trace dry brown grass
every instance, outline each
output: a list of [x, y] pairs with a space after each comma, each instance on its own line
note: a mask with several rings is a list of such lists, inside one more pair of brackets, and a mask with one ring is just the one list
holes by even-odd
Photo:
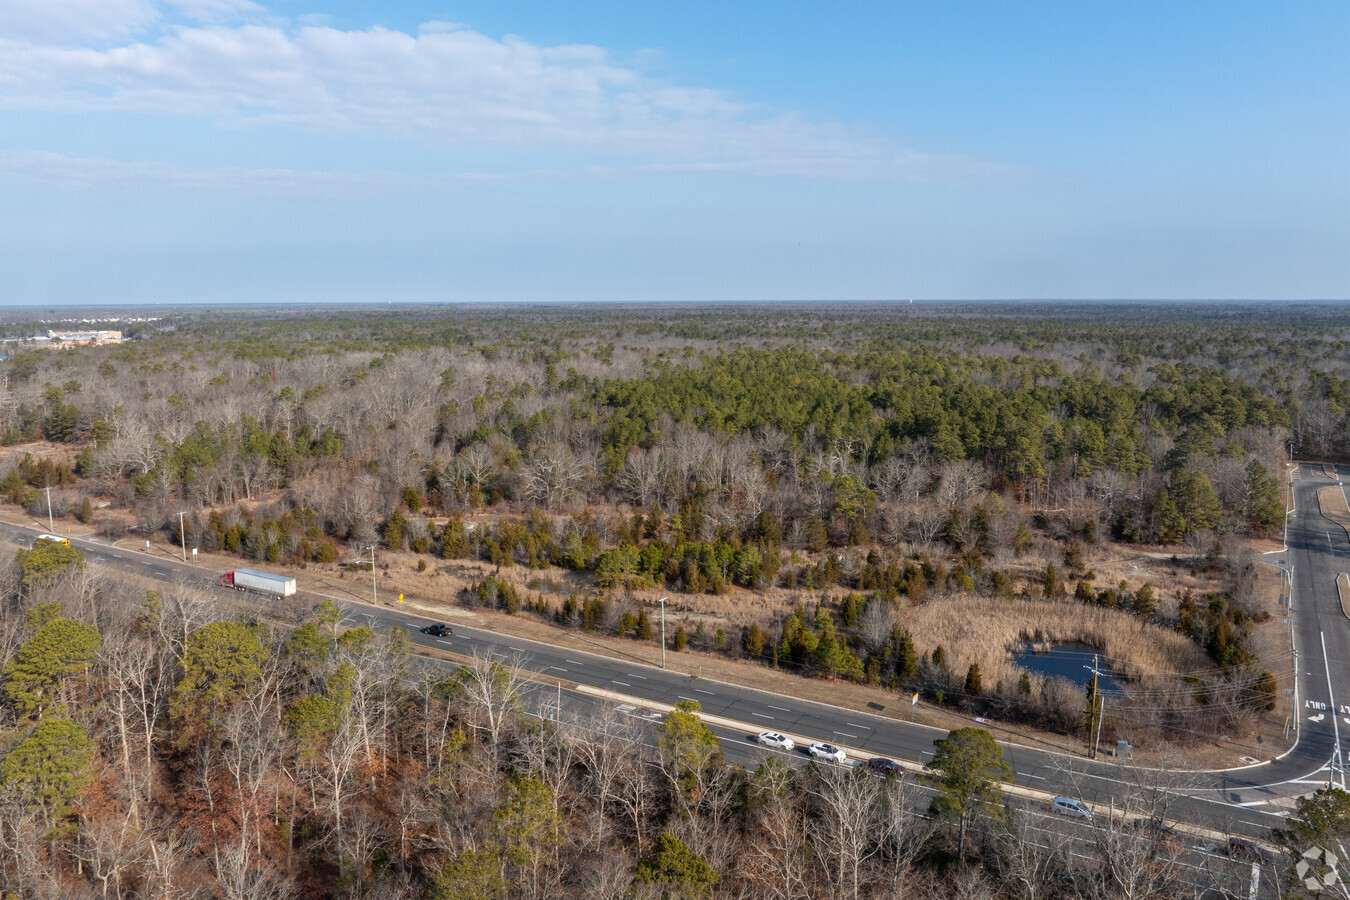
[[1078, 642], [1095, 647], [1111, 660], [1112, 669], [1127, 677], [1146, 674], [1191, 672], [1211, 667], [1203, 652], [1182, 634], [1144, 622], [1125, 612], [1081, 604], [1039, 600], [999, 600], [972, 595], [932, 602], [909, 611], [901, 621], [912, 633], [919, 649], [929, 651], [940, 643], [948, 653], [949, 664], [960, 674], [972, 663], [978, 663], [986, 686], [1016, 676], [1010, 652], [1023, 642]]
[[[1145, 583], [1150, 583], [1158, 593], [1164, 609], [1188, 589], [1198, 596], [1210, 591], [1224, 592], [1226, 586], [1219, 571], [1196, 567], [1182, 548], [1157, 546], [1132, 548], [1133, 553], [1122, 552], [1105, 558], [1093, 566], [1097, 576], [1093, 585], [1099, 589], [1125, 582], [1127, 589], [1132, 592]], [[1074, 585], [1068, 584], [1070, 591]]]
[[1343, 613], [1350, 619], [1350, 576], [1345, 573], [1340, 573], [1337, 577], [1337, 588]]

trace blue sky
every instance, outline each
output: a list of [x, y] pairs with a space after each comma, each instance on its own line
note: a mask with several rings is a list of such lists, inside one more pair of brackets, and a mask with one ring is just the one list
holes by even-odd
[[722, 4], [525, 3], [514, 0], [380, 4], [308, 0], [4, 0], [0, 23], [0, 303], [390, 300], [438, 301], [1071, 298], [1350, 298], [1350, 3], [1333, 2], [983, 3]]

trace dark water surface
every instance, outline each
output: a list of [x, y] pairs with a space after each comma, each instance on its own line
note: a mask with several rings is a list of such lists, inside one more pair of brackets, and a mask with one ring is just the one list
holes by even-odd
[[[1090, 680], [1095, 649], [1087, 645], [1076, 643], [1064, 643], [1051, 645], [1050, 649], [1033, 653], [1032, 644], [1027, 643], [1014, 653], [1013, 663], [1031, 673], [1033, 677], [1044, 676], [1062, 677], [1086, 687]], [[1103, 662], [1101, 666], [1102, 673], [1099, 678], [1099, 689], [1104, 692], [1120, 692], [1122, 688], [1120, 682], [1114, 679]]]

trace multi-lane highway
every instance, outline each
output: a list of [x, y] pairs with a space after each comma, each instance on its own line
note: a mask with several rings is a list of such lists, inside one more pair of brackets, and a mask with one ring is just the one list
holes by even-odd
[[[1337, 571], [1350, 570], [1350, 540], [1342, 529], [1319, 514], [1316, 489], [1337, 483], [1315, 468], [1304, 466], [1294, 476], [1294, 510], [1288, 527], [1288, 551], [1267, 558], [1292, 572], [1292, 628], [1299, 661], [1298, 701], [1300, 725], [1297, 744], [1285, 756], [1262, 765], [1217, 772], [1191, 773], [1166, 812], [1171, 818], [1234, 834], [1262, 837], [1284, 812], [1279, 799], [1310, 791], [1326, 782], [1339, 727], [1350, 729], [1350, 717], [1336, 705], [1350, 703], [1350, 621], [1341, 613], [1334, 582]], [[731, 759], [752, 763], [766, 752], [749, 741], [754, 731], [774, 730], [922, 765], [932, 754], [933, 741], [944, 733], [921, 725], [705, 679], [458, 625], [451, 636], [436, 638], [418, 631], [430, 621], [396, 607], [374, 606], [333, 597], [352, 620], [383, 630], [406, 627], [417, 644], [462, 656], [499, 654], [573, 695], [648, 708], [692, 700], [725, 723], [717, 728]], [[1007, 743], [1004, 753], [1022, 787], [1108, 804], [1140, 779], [1114, 763], [1092, 761]], [[92, 540], [72, 538], [89, 560], [165, 580], [209, 578], [215, 573], [171, 559]], [[0, 536], [28, 545], [40, 530], [0, 524]]]
[[1339, 477], [1347, 470], [1341, 468], [1335, 478], [1325, 474], [1321, 465], [1302, 465], [1293, 473], [1293, 507], [1287, 529], [1287, 551], [1279, 556], [1291, 586], [1289, 601], [1298, 666], [1297, 712], [1300, 719], [1300, 748], [1305, 768], [1315, 761], [1323, 764], [1318, 773], [1307, 773], [1323, 781], [1334, 775], [1339, 782], [1344, 772], [1330, 770], [1333, 753], [1339, 748], [1342, 730], [1350, 737], [1350, 641], [1350, 623], [1340, 605], [1336, 582], [1338, 573], [1350, 571], [1350, 537], [1341, 526], [1322, 515], [1316, 493], [1327, 486], [1345, 492]]

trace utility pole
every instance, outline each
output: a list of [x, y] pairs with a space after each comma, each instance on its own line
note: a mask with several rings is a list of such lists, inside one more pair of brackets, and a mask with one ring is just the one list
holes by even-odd
[[1101, 724], [1101, 710], [1099, 706], [1099, 680], [1100, 672], [1098, 655], [1094, 653], [1094, 662], [1092, 666], [1083, 666], [1092, 672], [1090, 706], [1089, 710], [1088, 735], [1090, 742], [1089, 757], [1095, 759], [1097, 755], [1097, 749]]
[[185, 513], [182, 511], [179, 512], [180, 520], [180, 538], [182, 549], [182, 560], [186, 562], [185, 534], [184, 525], [184, 519]]
[[371, 544], [370, 548], [371, 554], [372, 576], [372, 601], [373, 605], [378, 606], [377, 588], [377, 575], [375, 565], [375, 554], [376, 546]]
[[668, 597], [661, 597], [658, 602], [661, 604], [661, 665], [664, 670], [666, 667], [666, 638], [665, 615], [665, 605]]
[[1102, 708], [1098, 709], [1098, 728], [1095, 735], [1092, 735], [1092, 757], [1094, 761], [1098, 752], [1098, 747], [1102, 741], [1102, 724], [1106, 719], [1106, 695], [1098, 693], [1098, 702]]

